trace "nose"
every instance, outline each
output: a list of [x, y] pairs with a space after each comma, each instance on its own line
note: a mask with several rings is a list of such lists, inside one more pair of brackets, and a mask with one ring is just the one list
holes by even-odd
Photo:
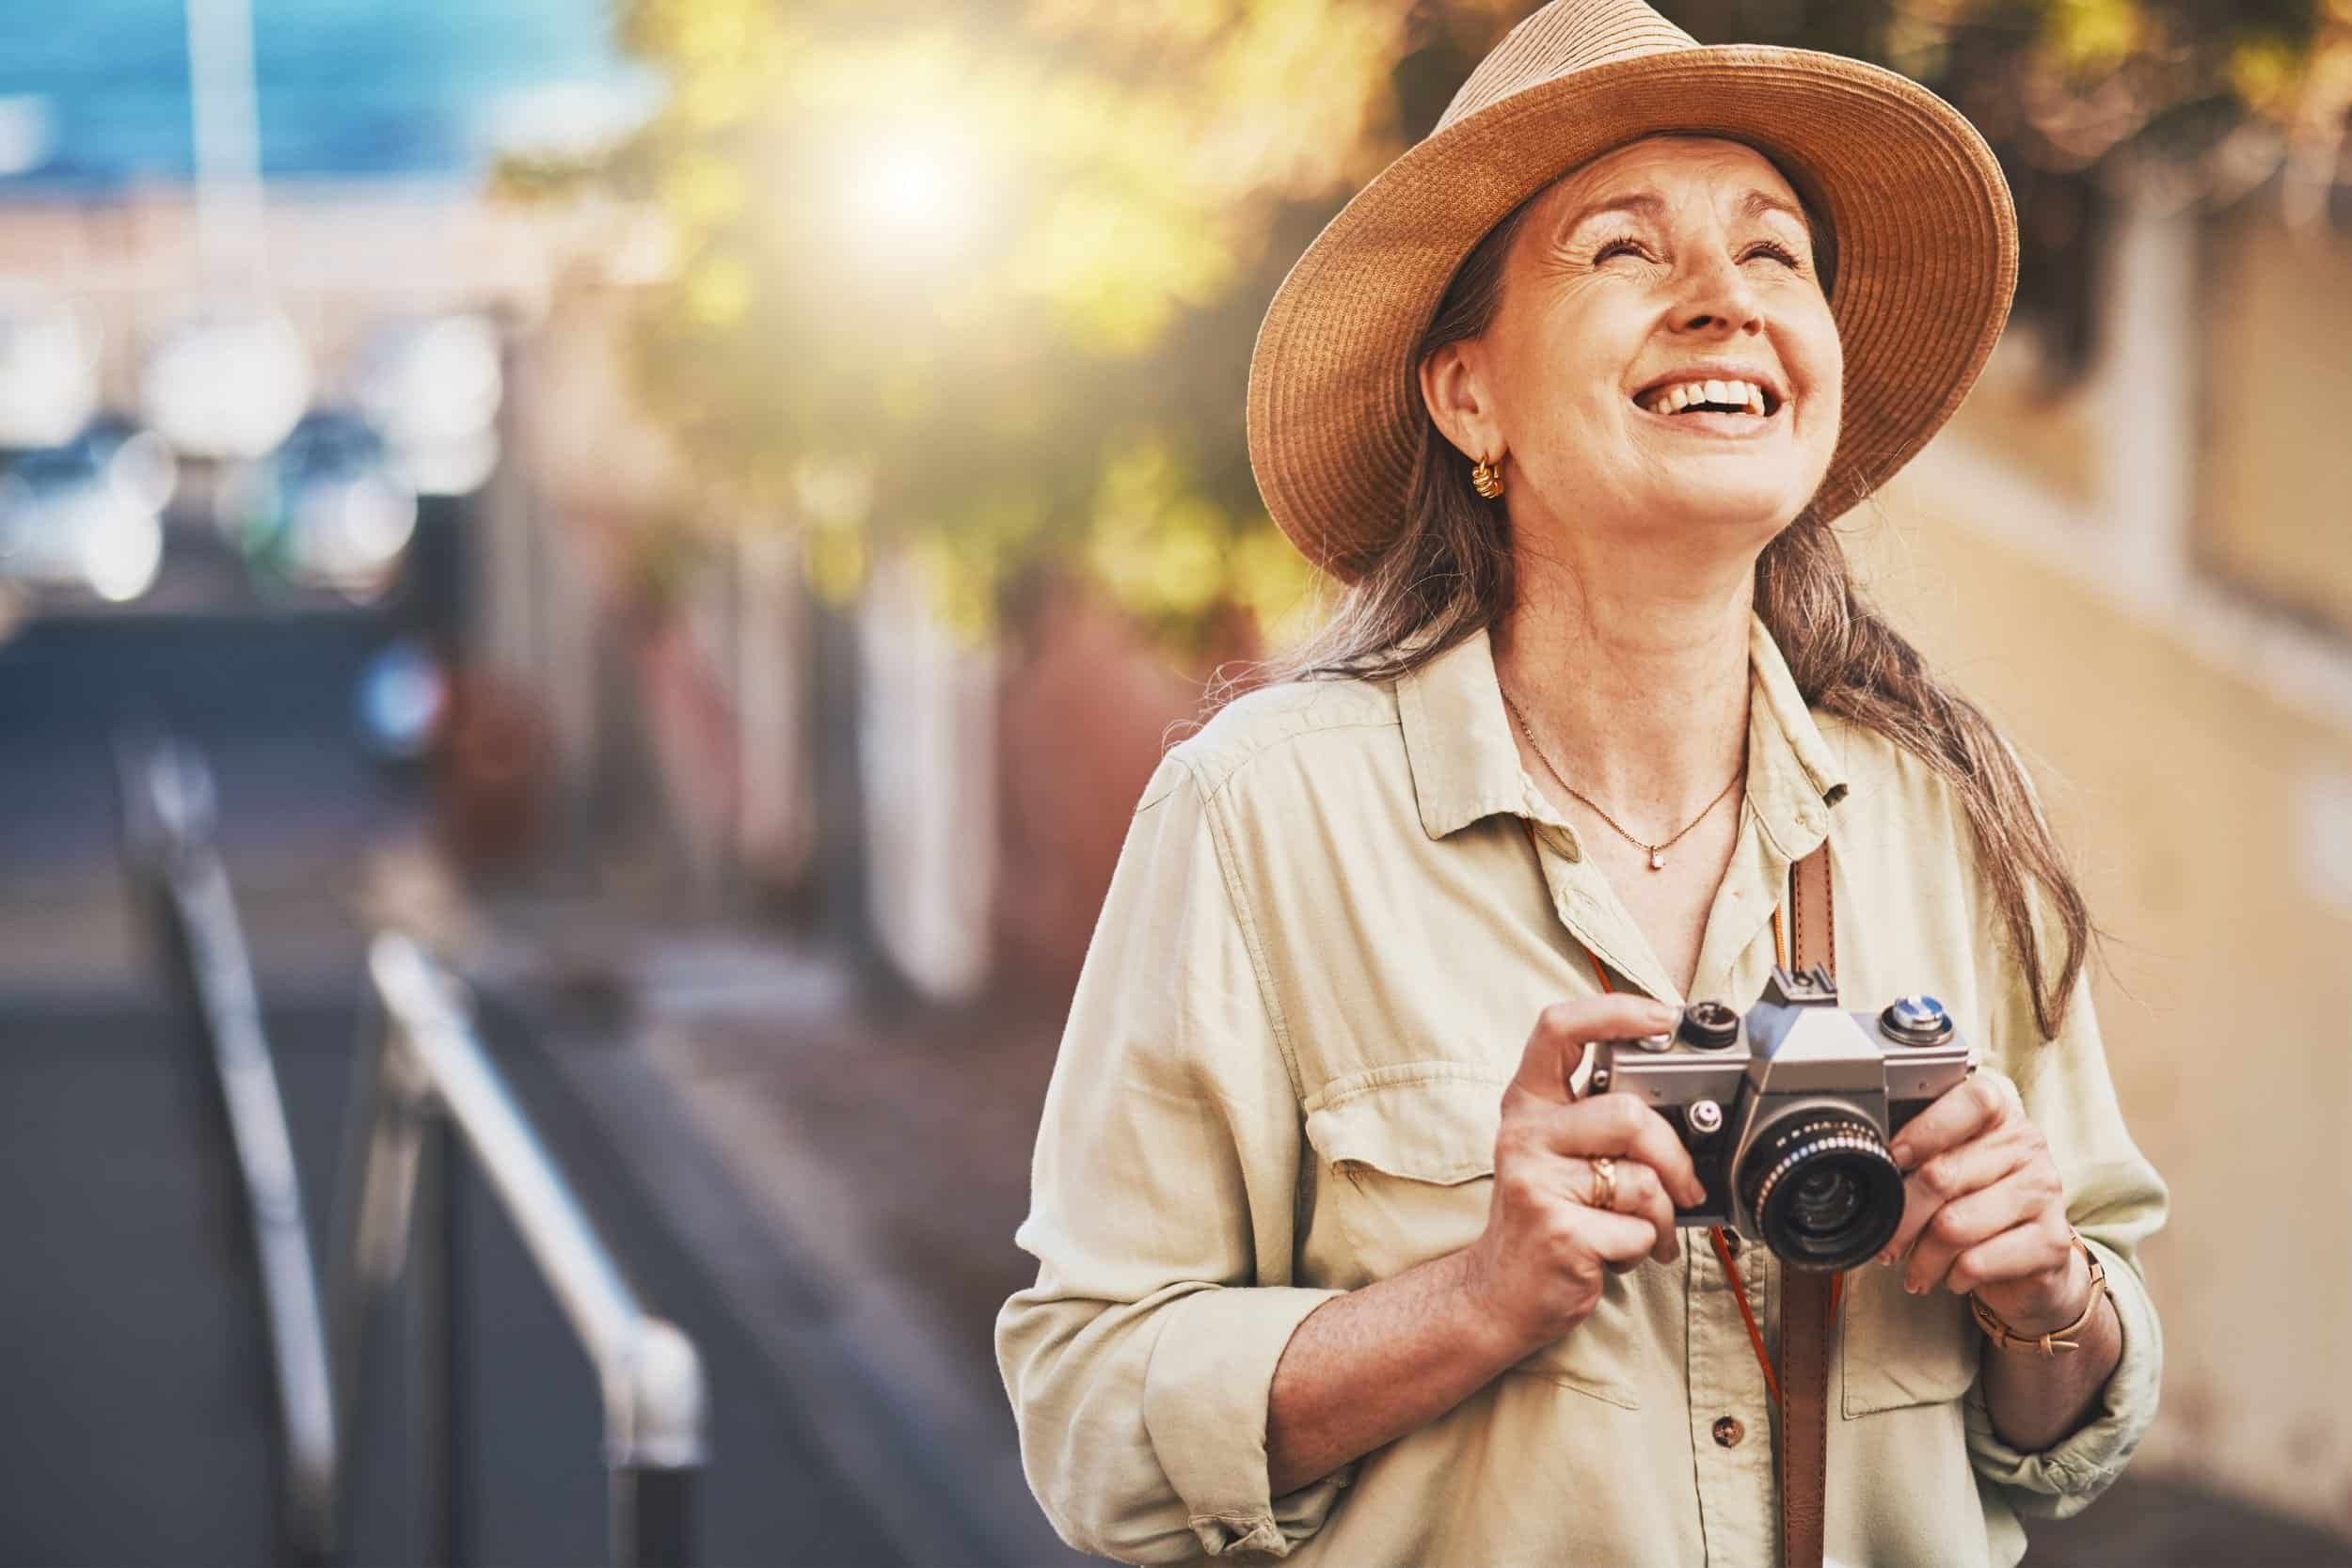
[[1760, 334], [1764, 325], [1760, 296], [1736, 260], [1728, 254], [1711, 249], [1689, 267], [1674, 317], [1676, 330], [1713, 337]]

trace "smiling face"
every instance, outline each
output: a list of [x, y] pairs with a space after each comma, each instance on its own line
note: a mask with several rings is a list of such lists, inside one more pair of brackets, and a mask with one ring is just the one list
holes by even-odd
[[1565, 176], [1531, 205], [1504, 257], [1500, 307], [1483, 334], [1435, 352], [1422, 366], [1422, 388], [1440, 429], [1472, 458], [1503, 452], [1514, 526], [1706, 529], [1714, 544], [1758, 548], [1799, 514], [1822, 481], [1837, 442], [1842, 391], [1842, 355], [1796, 193], [1765, 157], [1744, 145], [1714, 138], [1658, 135], [1612, 152]]

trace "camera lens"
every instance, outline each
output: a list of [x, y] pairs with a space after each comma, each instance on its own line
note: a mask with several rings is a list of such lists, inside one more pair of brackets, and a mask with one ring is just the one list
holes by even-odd
[[1839, 1271], [1865, 1262], [1891, 1239], [1899, 1224], [1904, 1199], [1901, 1177], [1875, 1126], [1859, 1113], [1830, 1106], [1815, 1106], [1792, 1113], [1764, 1131], [1741, 1159], [1736, 1179], [1744, 1203], [1772, 1251], [1789, 1267]]
[[1793, 1229], [1809, 1238], [1832, 1238], [1851, 1225], [1864, 1204], [1863, 1187], [1851, 1170], [1825, 1165], [1810, 1170], [1793, 1182], [1790, 1196], [1790, 1222]]

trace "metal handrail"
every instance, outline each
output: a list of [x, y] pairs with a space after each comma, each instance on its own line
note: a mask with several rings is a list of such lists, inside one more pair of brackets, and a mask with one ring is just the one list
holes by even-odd
[[450, 1152], [470, 1150], [596, 1370], [603, 1402], [612, 1560], [622, 1568], [683, 1566], [690, 1559], [691, 1484], [706, 1460], [707, 1398], [699, 1353], [685, 1333], [644, 1309], [481, 1043], [465, 990], [413, 942], [394, 932], [377, 936], [368, 952], [369, 990], [387, 1024], [373, 1056], [354, 1064], [355, 1111], [342, 1166], [347, 1212], [338, 1230], [331, 1316], [322, 1310], [291, 1136], [230, 880], [212, 839], [215, 784], [199, 752], [167, 736], [124, 736], [117, 746], [126, 863], [163, 935], [173, 971], [209, 1048], [225, 1140], [233, 1152], [266, 1317], [284, 1488], [280, 1530], [292, 1556], [321, 1563], [336, 1558], [359, 1371], [374, 1300], [410, 1273], [424, 1280], [412, 1326], [427, 1371], [420, 1383], [425, 1560], [454, 1561], [457, 1457], [452, 1411], [458, 1290], [449, 1239]]
[[258, 992], [228, 877], [211, 838], [214, 791], [210, 771], [194, 750], [164, 736], [123, 737], [117, 750], [128, 866], [146, 895], [210, 1051], [226, 1135], [238, 1172], [267, 1326], [286, 1497], [278, 1527], [294, 1557], [322, 1562], [334, 1555], [340, 1443], [328, 1345], [284, 1104], [262, 1022]]
[[[363, 1101], [352, 1125], [362, 1164], [337, 1281], [336, 1341], [346, 1350], [340, 1381], [348, 1409], [371, 1297], [393, 1285], [411, 1253], [435, 1260], [440, 1288], [426, 1299], [428, 1355], [446, 1362], [454, 1329], [445, 1201], [420, 1202], [419, 1185], [445, 1183], [446, 1127], [471, 1151], [596, 1370], [602, 1393], [613, 1560], [618, 1564], [684, 1563], [688, 1554], [690, 1486], [706, 1457], [707, 1398], [700, 1359], [692, 1341], [673, 1324], [646, 1311], [513, 1097], [479, 1038], [465, 990], [406, 936], [385, 932], [374, 939], [367, 958], [372, 989], [386, 1017], [382, 1054], [362, 1083]], [[452, 1544], [454, 1487], [443, 1473], [435, 1530], [445, 1556]], [[440, 1440], [446, 1469], [448, 1421], [445, 1408], [425, 1421], [429, 1441]]]

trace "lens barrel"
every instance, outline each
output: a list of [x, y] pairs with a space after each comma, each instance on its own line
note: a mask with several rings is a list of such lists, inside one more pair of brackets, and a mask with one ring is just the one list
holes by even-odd
[[1764, 1131], [1740, 1159], [1735, 1179], [1744, 1205], [1769, 1247], [1789, 1267], [1826, 1271], [1844, 1270], [1868, 1260], [1894, 1236], [1905, 1207], [1902, 1177], [1874, 1124], [1860, 1113], [1819, 1105], [1788, 1114]]

